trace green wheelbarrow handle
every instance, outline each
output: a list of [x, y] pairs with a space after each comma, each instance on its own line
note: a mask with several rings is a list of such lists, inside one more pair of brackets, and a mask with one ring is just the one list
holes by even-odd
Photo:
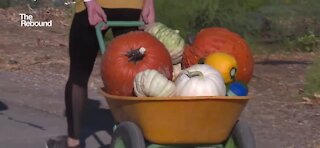
[[106, 26], [111, 27], [136, 27], [143, 26], [144, 24], [143, 22], [139, 21], [108, 21], [107, 23], [103, 22], [101, 22], [97, 25], [95, 27], [97, 37], [101, 53], [103, 54], [105, 51], [106, 50], [103, 36], [101, 31], [102, 27]]

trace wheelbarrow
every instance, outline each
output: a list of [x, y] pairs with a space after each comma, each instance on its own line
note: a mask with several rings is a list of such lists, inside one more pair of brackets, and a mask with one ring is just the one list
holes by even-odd
[[[248, 125], [243, 120], [238, 120], [240, 115], [251, 97], [245, 96], [202, 96], [186, 97], [182, 96], [168, 97], [145, 97], [119, 96], [108, 94], [101, 89], [101, 93], [105, 98], [109, 106], [113, 116], [117, 124], [115, 125], [110, 148], [200, 148], [209, 148], [213, 147], [226, 148], [255, 148], [255, 142], [254, 137]], [[101, 23], [96, 26], [96, 31], [100, 47], [102, 54], [105, 50], [105, 44], [101, 32], [101, 28], [105, 25]], [[109, 21], [107, 25], [111, 27], [114, 26], [140, 26], [144, 23], [138, 22], [113, 22]]]

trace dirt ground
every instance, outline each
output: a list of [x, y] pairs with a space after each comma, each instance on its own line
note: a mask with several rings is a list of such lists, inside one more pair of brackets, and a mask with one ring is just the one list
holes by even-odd
[[[320, 105], [316, 103], [307, 103], [301, 99], [301, 93], [303, 89], [305, 70], [312, 62], [315, 53], [295, 53], [293, 54], [277, 54], [268, 56], [264, 55], [255, 56], [255, 62], [254, 76], [250, 84], [250, 95], [252, 98], [242, 115], [243, 120], [247, 121], [255, 134], [258, 148], [320, 148]], [[70, 17], [62, 11], [58, 9], [52, 9], [34, 10], [23, 8], [9, 8], [8, 10], [0, 9], [0, 72], [6, 72], [15, 75], [15, 80], [17, 84], [37, 89], [43, 89], [43, 84], [47, 84], [45, 88], [54, 92], [62, 87], [66, 80], [68, 72], [68, 33], [70, 21]], [[33, 14], [35, 19], [40, 20], [53, 20], [53, 27], [49, 28], [27, 28], [19, 26], [20, 18], [18, 14], [20, 12]], [[99, 57], [89, 84], [90, 89], [97, 90], [102, 86], [99, 73]]]

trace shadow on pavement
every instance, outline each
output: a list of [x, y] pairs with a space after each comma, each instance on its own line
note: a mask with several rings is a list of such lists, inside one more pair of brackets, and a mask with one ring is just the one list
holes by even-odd
[[0, 111], [3, 111], [8, 109], [8, 106], [2, 102], [0, 100]]
[[85, 147], [85, 141], [88, 137], [92, 136], [99, 144], [100, 146], [97, 148], [108, 148], [109, 146], [104, 143], [105, 139], [100, 139], [96, 134], [96, 132], [103, 131], [107, 132], [110, 135], [112, 135], [114, 123], [114, 120], [110, 110], [102, 108], [100, 108], [100, 102], [96, 100], [88, 99], [87, 103], [86, 104], [86, 109], [84, 115], [84, 119], [81, 137], [81, 147]]

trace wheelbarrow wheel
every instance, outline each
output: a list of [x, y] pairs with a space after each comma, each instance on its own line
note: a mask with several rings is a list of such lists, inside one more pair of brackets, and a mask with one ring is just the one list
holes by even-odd
[[255, 143], [255, 139], [253, 134], [248, 124], [245, 122], [241, 120], [239, 120], [232, 131], [231, 136], [232, 139], [236, 148], [254, 148], [256, 147]]
[[124, 123], [120, 123], [115, 130], [112, 136], [112, 139], [110, 148], [145, 148], [145, 143], [144, 138], [141, 131], [140, 130], [137, 126], [137, 125], [131, 122], [122, 122]]

